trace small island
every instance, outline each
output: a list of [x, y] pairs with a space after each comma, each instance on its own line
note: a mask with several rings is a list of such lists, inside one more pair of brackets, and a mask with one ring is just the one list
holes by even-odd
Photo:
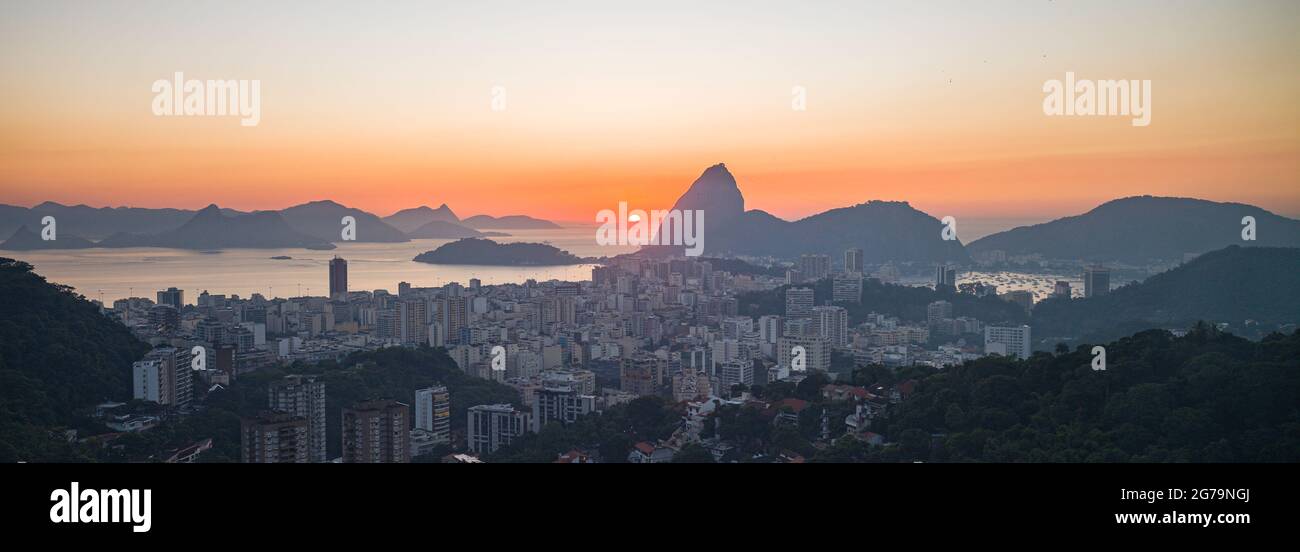
[[518, 243], [500, 244], [489, 239], [467, 238], [443, 245], [434, 250], [421, 253], [415, 257], [414, 261], [432, 264], [459, 265], [517, 266], [552, 266], [582, 264], [590, 261], [549, 245], [536, 243]]

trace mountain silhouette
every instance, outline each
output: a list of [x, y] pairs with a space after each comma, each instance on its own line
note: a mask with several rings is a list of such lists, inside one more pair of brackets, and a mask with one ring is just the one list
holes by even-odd
[[101, 247], [165, 247], [185, 249], [260, 248], [287, 248], [334, 249], [333, 245], [328, 241], [303, 234], [290, 227], [278, 211], [260, 211], [227, 217], [216, 205], [210, 205], [195, 214], [192, 218], [176, 230], [159, 234], [138, 234], [118, 233], [96, 244]]
[[[760, 210], [745, 211], [743, 196], [735, 179], [723, 163], [707, 168], [674, 204], [674, 209], [704, 210], [704, 252], [713, 255], [768, 256], [790, 259], [805, 254], [826, 254], [837, 260], [848, 248], [862, 248], [864, 261], [871, 263], [891, 261], [941, 262], [968, 260], [968, 255], [959, 241], [944, 241], [941, 236], [943, 226], [940, 221], [904, 202], [871, 201], [850, 207], [829, 210], [794, 222], [787, 221]], [[680, 254], [681, 247], [652, 247], [642, 249], [650, 254], [662, 254], [666, 251]]]
[[[984, 237], [971, 243], [967, 248], [976, 253], [1000, 250], [1009, 255], [1038, 254], [1048, 258], [1141, 263], [1152, 259], [1181, 260], [1187, 253], [1198, 254], [1232, 245], [1287, 247], [1300, 247], [1300, 221], [1283, 217], [1254, 206], [1237, 203], [1223, 203], [1191, 198], [1136, 196], [1109, 201], [1083, 214], [1032, 226], [1021, 227]], [[1242, 236], [1242, 218], [1251, 215], [1256, 221], [1256, 241], [1243, 241]]]
[[[179, 227], [195, 215], [195, 210], [164, 208], [107, 207], [95, 208], [84, 205], [69, 206], [47, 201], [30, 208], [7, 205], [0, 205], [0, 235], [9, 235], [22, 225], [40, 229], [42, 217], [53, 216], [57, 219], [60, 237], [65, 232], [89, 239], [101, 239], [114, 234], [125, 232], [130, 233], [151, 234], [165, 232]], [[228, 209], [222, 209], [223, 214], [234, 215], [243, 213]]]
[[342, 242], [342, 217], [351, 216], [356, 220], [355, 242], [404, 242], [410, 240], [404, 233], [388, 225], [375, 215], [361, 210], [347, 207], [330, 200], [319, 200], [295, 206], [279, 211], [290, 227], [300, 233], [328, 242]]
[[461, 221], [445, 203], [434, 209], [424, 206], [402, 210], [381, 219], [386, 223], [400, 231], [408, 234], [432, 221], [441, 221], [455, 224]]
[[514, 230], [537, 229], [558, 229], [562, 227], [553, 222], [524, 215], [511, 215], [499, 217], [494, 217], [487, 215], [477, 215], [459, 221], [464, 226], [478, 230]]
[[413, 239], [456, 239], [485, 237], [485, 233], [450, 222], [441, 220], [432, 220], [406, 234]]
[[23, 225], [18, 228], [7, 240], [0, 244], [0, 250], [26, 251], [31, 250], [76, 249], [90, 248], [96, 246], [93, 242], [83, 238], [68, 234], [60, 229], [57, 233], [55, 240], [43, 240], [38, 232], [34, 231]]

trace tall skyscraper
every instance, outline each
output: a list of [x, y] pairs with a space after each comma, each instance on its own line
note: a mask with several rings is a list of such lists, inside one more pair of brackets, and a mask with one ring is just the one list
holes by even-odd
[[956, 289], [957, 281], [957, 270], [955, 266], [951, 265], [939, 265], [936, 271], [936, 290], [945, 290], [952, 291]]
[[189, 404], [193, 395], [191, 355], [189, 350], [169, 347], [160, 347], [152, 350], [141, 360], [133, 363], [133, 398], [173, 407], [183, 407]]
[[833, 277], [832, 284], [832, 302], [842, 302], [857, 303], [861, 301], [863, 275], [859, 272], [849, 272], [851, 273], [838, 274]]
[[342, 411], [342, 445], [343, 463], [409, 463], [410, 457], [409, 405], [391, 400], [373, 400], [357, 403]]
[[411, 297], [402, 300], [398, 305], [398, 337], [401, 342], [406, 343], [420, 344], [429, 342], [428, 330], [429, 324], [427, 309], [428, 301], [420, 297]]
[[845, 251], [844, 256], [844, 271], [847, 273], [860, 273], [864, 272], [863, 250], [859, 248], [850, 248]]
[[171, 286], [166, 290], [157, 291], [157, 305], [168, 305], [178, 310], [182, 309], [184, 302], [184, 291]]
[[332, 298], [347, 294], [348, 288], [347, 261], [336, 255], [334, 258], [329, 261], [329, 293]]
[[1072, 290], [1070, 282], [1068, 281], [1059, 280], [1055, 282], [1054, 290], [1051, 297], [1070, 299]]
[[1110, 290], [1110, 270], [1100, 265], [1089, 266], [1085, 269], [1084, 278], [1085, 298], [1089, 298], [1102, 295], [1108, 294]]
[[450, 400], [448, 391], [445, 386], [435, 386], [415, 391], [415, 425], [416, 429], [427, 431], [433, 434], [434, 439], [443, 442], [450, 442]]
[[814, 300], [814, 292], [813, 288], [794, 287], [787, 289], [785, 294], [786, 302], [786, 307], [785, 314], [787, 318], [806, 318], [811, 317]]
[[494, 452], [502, 446], [510, 444], [513, 439], [522, 435], [530, 429], [529, 414], [517, 411], [511, 404], [495, 404], [491, 405], [479, 405], [468, 408], [468, 448], [475, 454], [484, 454]]
[[442, 336], [442, 342], [452, 344], [460, 342], [461, 329], [468, 325], [468, 304], [465, 297], [455, 296], [450, 296], [437, 299], [437, 306], [436, 321], [440, 330], [446, 334]]
[[821, 306], [813, 308], [813, 319], [817, 335], [827, 338], [832, 347], [845, 347], [848, 343], [849, 339], [847, 310], [842, 307], [834, 306]]
[[1017, 327], [985, 326], [985, 354], [1000, 354], [1004, 356], [1013, 356], [1026, 360], [1031, 354], [1031, 335], [1030, 326], [1024, 325]]
[[309, 463], [308, 421], [304, 418], [283, 412], [264, 412], [257, 416], [250, 418], [241, 418], [241, 463]]
[[828, 255], [814, 254], [806, 254], [801, 256], [799, 268], [803, 279], [806, 281], [816, 281], [824, 278], [830, 274], [830, 259]]
[[326, 434], [326, 404], [325, 385], [323, 381], [317, 381], [314, 376], [290, 375], [268, 386], [268, 401], [270, 410], [288, 413], [305, 419], [308, 427], [307, 441], [308, 461], [314, 463], [323, 463], [327, 461]]

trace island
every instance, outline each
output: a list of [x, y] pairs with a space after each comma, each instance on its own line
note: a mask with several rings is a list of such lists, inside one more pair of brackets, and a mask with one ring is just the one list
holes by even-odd
[[436, 249], [419, 254], [412, 260], [429, 264], [507, 266], [549, 266], [583, 264], [591, 261], [574, 255], [550, 245], [537, 243], [515, 243], [501, 244], [488, 239], [466, 238], [440, 246]]

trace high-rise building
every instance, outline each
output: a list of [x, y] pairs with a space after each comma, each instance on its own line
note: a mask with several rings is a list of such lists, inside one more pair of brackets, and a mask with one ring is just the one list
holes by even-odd
[[829, 339], [818, 335], [787, 335], [778, 339], [777, 350], [778, 367], [783, 371], [789, 370], [798, 371], [798, 367], [793, 364], [797, 357], [795, 347], [803, 347], [804, 370], [808, 372], [816, 371], [829, 372], [830, 368], [831, 346]]
[[812, 309], [814, 302], [814, 290], [811, 288], [797, 287], [787, 288], [785, 295], [786, 303], [785, 312], [786, 318], [809, 318], [812, 314]]
[[168, 305], [180, 311], [184, 305], [184, 291], [174, 287], [170, 287], [166, 290], [157, 291], [157, 299], [156, 303], [159, 305]]
[[820, 254], [806, 254], [801, 256], [799, 267], [802, 277], [806, 281], [816, 281], [824, 278], [830, 274], [830, 260], [829, 256]]
[[957, 270], [955, 266], [951, 265], [939, 265], [936, 270], [936, 291], [946, 290], [951, 291], [956, 290], [957, 280]]
[[861, 302], [863, 275], [859, 272], [849, 272], [851, 273], [838, 274], [833, 277], [832, 284], [832, 298], [833, 302], [842, 302], [857, 303]]
[[427, 431], [433, 435], [434, 440], [442, 442], [450, 442], [450, 400], [448, 391], [445, 386], [435, 386], [415, 391], [415, 425], [416, 429]]
[[528, 414], [516, 410], [512, 405], [506, 404], [475, 405], [468, 409], [468, 448], [475, 454], [483, 454], [495, 452], [502, 446], [508, 445], [516, 438], [528, 431], [530, 426]]
[[842, 307], [834, 306], [821, 306], [813, 308], [813, 319], [816, 335], [827, 338], [832, 347], [845, 347], [849, 341], [848, 321], [847, 310]]
[[950, 302], [941, 300], [930, 303], [927, 307], [927, 326], [932, 333], [938, 330], [938, 333], [951, 333], [943, 330], [944, 321], [953, 319], [953, 307]]
[[848, 248], [844, 254], [844, 272], [849, 273], [863, 273], [864, 269], [863, 250], [859, 248]]
[[241, 418], [241, 463], [306, 463], [310, 461], [308, 441], [308, 421], [304, 418], [283, 412], [264, 412], [257, 416], [250, 418]]
[[1000, 354], [1004, 356], [1013, 356], [1026, 360], [1031, 354], [1031, 335], [1030, 326], [1024, 325], [1017, 327], [985, 326], [985, 354]]
[[392, 400], [374, 400], [360, 402], [342, 410], [342, 458], [344, 463], [408, 463], [410, 459], [409, 405]]
[[305, 419], [308, 427], [307, 443], [309, 462], [322, 463], [327, 461], [326, 422], [326, 402], [325, 385], [323, 381], [317, 381], [314, 376], [290, 375], [268, 386], [268, 398], [269, 408], [274, 411], [283, 412]]
[[1051, 297], [1070, 299], [1072, 291], [1070, 281], [1057, 280]]
[[1089, 298], [1108, 294], [1110, 290], [1110, 271], [1103, 266], [1095, 265], [1086, 268], [1084, 274], [1084, 294], [1085, 298]]
[[347, 264], [346, 260], [336, 255], [334, 258], [329, 261], [329, 293], [332, 298], [347, 294], [348, 290], [348, 283]]
[[436, 318], [437, 326], [445, 335], [441, 336], [444, 343], [460, 343], [460, 330], [468, 325], [468, 305], [465, 297], [455, 296], [441, 297], [437, 302], [437, 309]]
[[180, 315], [178, 310], [170, 305], [162, 304], [151, 307], [148, 314], [149, 326], [160, 335], [165, 336], [172, 336], [176, 333], [180, 326]]
[[752, 386], [754, 382], [754, 378], [753, 361], [746, 359], [735, 359], [722, 364], [720, 370], [720, 392], [730, 394], [733, 387], [739, 385]]
[[174, 407], [183, 407], [189, 404], [193, 395], [191, 355], [189, 350], [170, 347], [160, 347], [152, 350], [141, 360], [133, 363], [133, 398]]
[[777, 315], [765, 315], [759, 317], [758, 323], [758, 327], [760, 342], [765, 343], [776, 343], [778, 337], [781, 335], [782, 325], [781, 317]]
[[421, 344], [429, 341], [429, 324], [427, 310], [428, 303], [424, 298], [416, 297], [410, 297], [398, 302], [398, 339], [403, 343]]
[[567, 424], [574, 422], [579, 417], [595, 411], [595, 396], [581, 393], [580, 384], [573, 375], [565, 373], [549, 373], [543, 378], [542, 387], [534, 392], [533, 411], [531, 419], [532, 431], [538, 432], [549, 423], [556, 422]]

